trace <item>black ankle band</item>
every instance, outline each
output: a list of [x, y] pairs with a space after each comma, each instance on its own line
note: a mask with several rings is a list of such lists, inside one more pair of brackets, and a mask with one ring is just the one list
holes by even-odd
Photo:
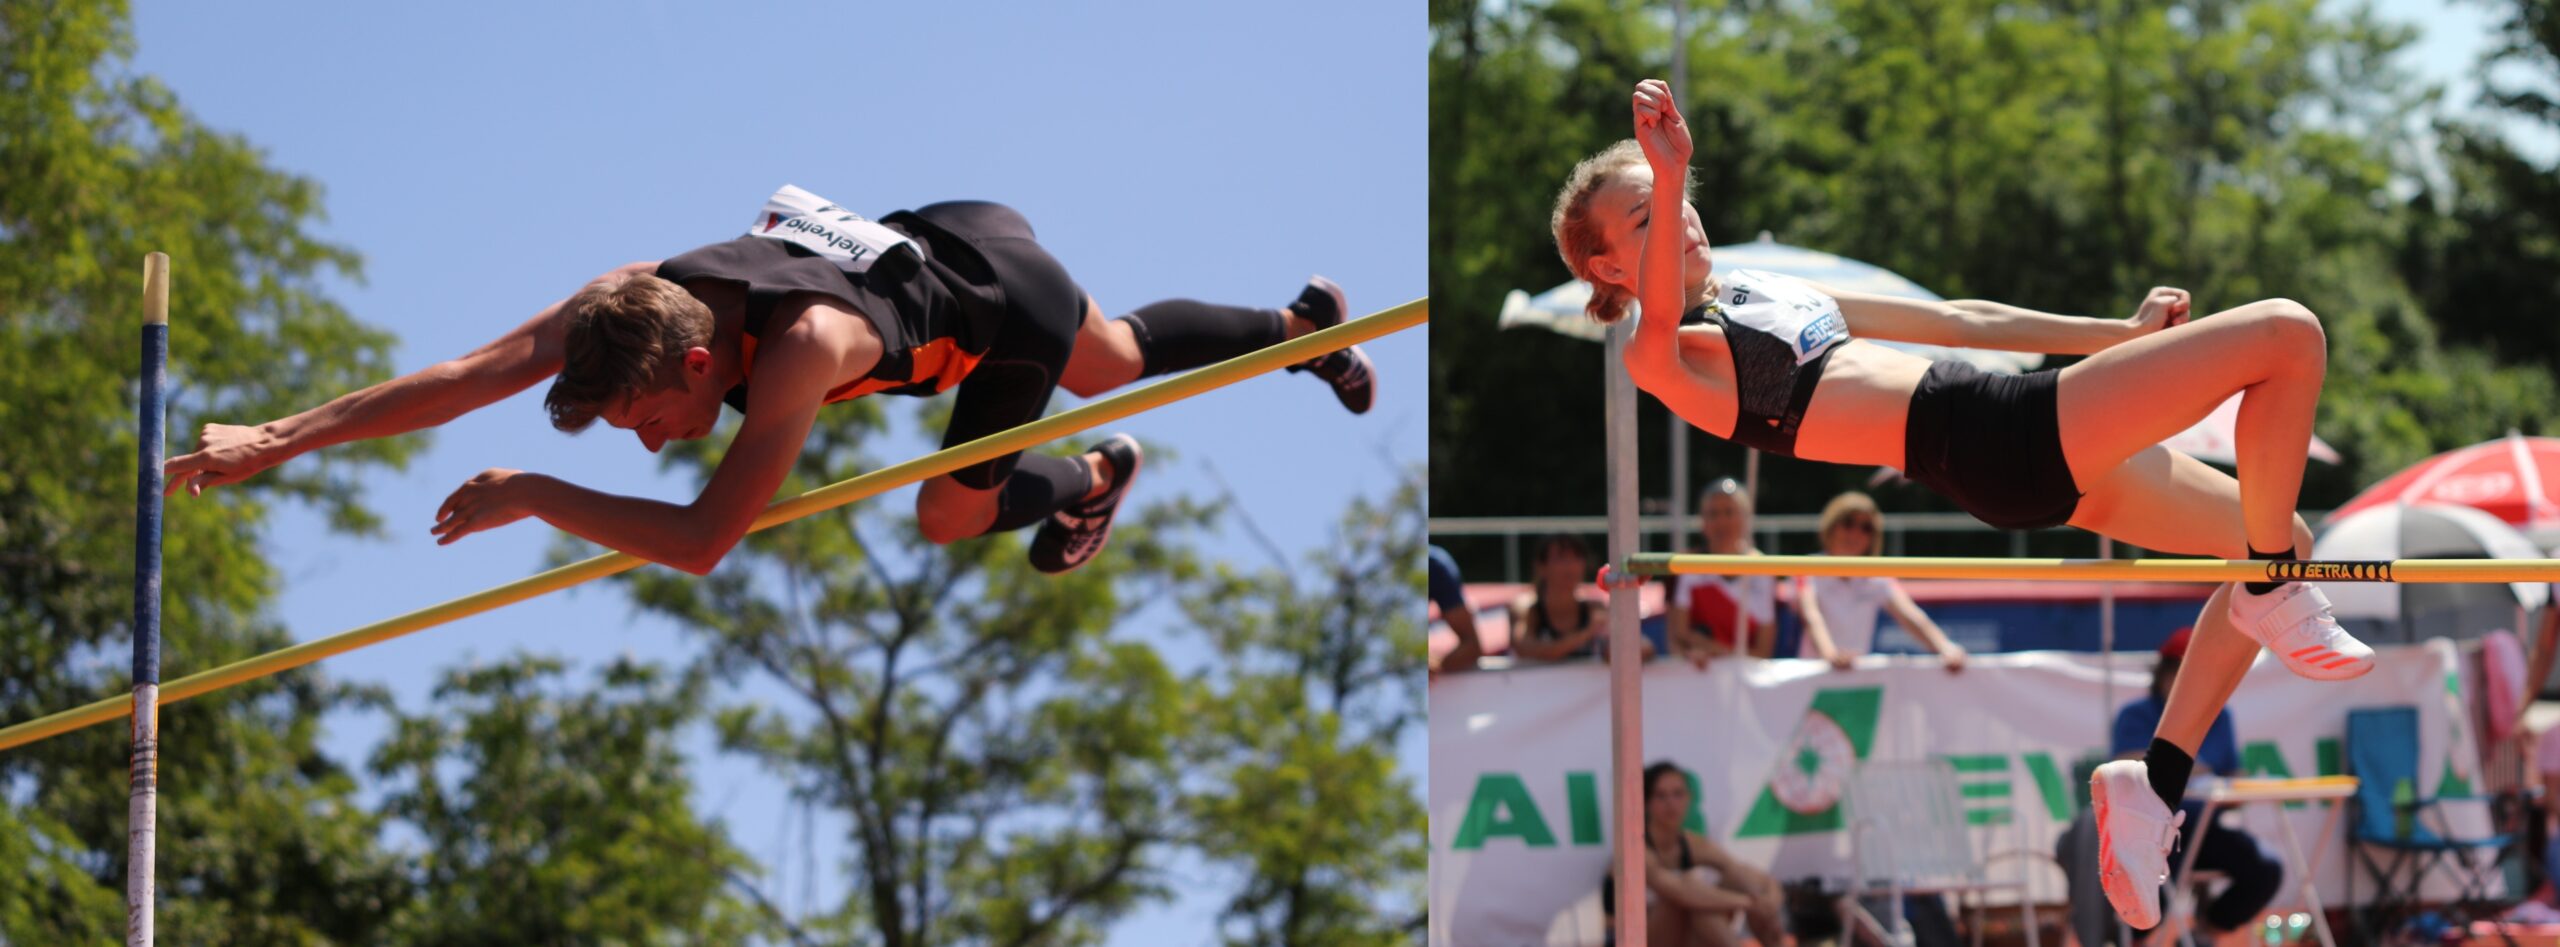
[[[2295, 549], [2289, 548], [2280, 552], [2270, 553], [2260, 551], [2251, 546], [2249, 550], [2250, 559], [2254, 561], [2291, 561], [2299, 558]], [[2283, 584], [2279, 582], [2244, 583], [2245, 590], [2251, 594], [2267, 594]]]
[[2194, 761], [2191, 755], [2174, 744], [2155, 737], [2145, 755], [2149, 781], [2153, 791], [2174, 811], [2180, 806], [2193, 770]]

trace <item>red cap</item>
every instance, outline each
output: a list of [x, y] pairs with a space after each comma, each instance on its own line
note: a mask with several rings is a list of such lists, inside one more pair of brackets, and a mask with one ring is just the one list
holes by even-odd
[[2159, 647], [2159, 654], [2162, 659], [2171, 660], [2182, 660], [2187, 651], [2194, 630], [2192, 626], [2179, 628]]

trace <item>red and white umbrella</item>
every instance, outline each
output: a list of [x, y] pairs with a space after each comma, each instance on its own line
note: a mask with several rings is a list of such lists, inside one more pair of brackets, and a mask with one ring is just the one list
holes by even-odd
[[2362, 492], [2330, 515], [2333, 520], [2370, 508], [2405, 503], [2440, 503], [2474, 507], [2521, 529], [2540, 548], [2560, 543], [2560, 437], [2530, 437], [2512, 432], [2506, 437], [2440, 454], [2401, 471]]
[[[2493, 628], [2521, 629], [2520, 609], [2538, 609], [2548, 600], [2549, 586], [2531, 582], [2449, 584], [2333, 583], [2323, 586], [2338, 619], [2362, 637], [2386, 630], [2390, 632], [2365, 641], [2414, 641], [2440, 636], [2467, 639]], [[2311, 558], [2327, 560], [2460, 559], [2531, 559], [2540, 555], [2534, 544], [2511, 526], [2482, 510], [2455, 504], [2394, 504], [2331, 515], [2315, 540]]]
[[[2165, 446], [2204, 461], [2230, 466], [2237, 465], [2237, 415], [2243, 395], [2235, 393], [2197, 424], [2163, 442]], [[2341, 458], [2335, 449], [2314, 435], [2307, 448], [2309, 458], [2332, 464], [2340, 462]]]

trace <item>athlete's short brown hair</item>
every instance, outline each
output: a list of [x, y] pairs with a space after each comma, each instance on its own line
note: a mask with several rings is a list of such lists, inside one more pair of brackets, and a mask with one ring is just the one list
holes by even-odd
[[563, 368], [545, 398], [545, 407], [555, 428], [569, 433], [584, 430], [610, 404], [676, 381], [685, 351], [710, 345], [713, 322], [709, 307], [674, 283], [645, 272], [608, 277], [590, 284], [564, 304], [568, 317]]

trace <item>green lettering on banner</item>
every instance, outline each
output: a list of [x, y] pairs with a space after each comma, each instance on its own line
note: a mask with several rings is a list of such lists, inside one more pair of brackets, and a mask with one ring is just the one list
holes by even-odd
[[2245, 774], [2252, 777], [2277, 778], [2292, 778], [2294, 774], [2275, 741], [2259, 741], [2243, 744], [2240, 754], [2241, 771]]
[[2326, 737], [2315, 740], [2315, 776], [2335, 776], [2344, 774], [2343, 753], [2341, 738], [2336, 737]]
[[[1943, 757], [1957, 773], [1960, 781], [1959, 793], [1964, 802], [1967, 824], [1977, 826], [2009, 823], [2014, 817], [2010, 807], [2012, 787], [2009, 775], [2010, 763], [2008, 757], [1997, 754], [1951, 754]], [[1976, 805], [1973, 800], [1998, 800], [1991, 805]]]
[[1533, 848], [1554, 847], [1556, 841], [1520, 777], [1512, 773], [1488, 772], [1479, 777], [1466, 814], [1453, 843], [1453, 849], [1463, 851], [1480, 849], [1486, 841], [1506, 836], [1519, 838], [1525, 845]]
[[1702, 795], [1699, 778], [1693, 771], [1683, 767], [1681, 771], [1688, 786], [1690, 803], [1683, 821], [1683, 827], [1685, 831], [1703, 836], [1707, 835], [1707, 827], [1702, 810]]
[[1572, 841], [1575, 846], [1600, 845], [1604, 839], [1594, 775], [1589, 772], [1577, 771], [1566, 774], [1566, 782]]
[[1795, 767], [1798, 775], [1835, 794], [1833, 803], [1813, 812], [1797, 812], [1778, 801], [1774, 785], [1764, 785], [1736, 831], [1735, 838], [1754, 838], [1838, 831], [1846, 824], [1837, 794], [1843, 793], [1850, 773], [1822, 768], [1818, 748], [1809, 742], [1817, 732], [1835, 728], [1847, 739], [1854, 760], [1866, 760], [1873, 747], [1881, 705], [1881, 686], [1817, 690], [1782, 756], [1780, 765]]
[[2073, 808], [2076, 801], [2051, 754], [2042, 750], [2023, 756], [2027, 769], [2035, 781], [2050, 818], [2058, 822], [2069, 822], [2074, 814]]
[[[2254, 777], [2277, 778], [2291, 778], [2295, 775], [2282, 755], [2279, 746], [2272, 740], [2243, 744], [2240, 755], [2242, 774]], [[2307, 804], [2299, 800], [2284, 803], [2284, 807], [2290, 809], [2304, 808]]]

